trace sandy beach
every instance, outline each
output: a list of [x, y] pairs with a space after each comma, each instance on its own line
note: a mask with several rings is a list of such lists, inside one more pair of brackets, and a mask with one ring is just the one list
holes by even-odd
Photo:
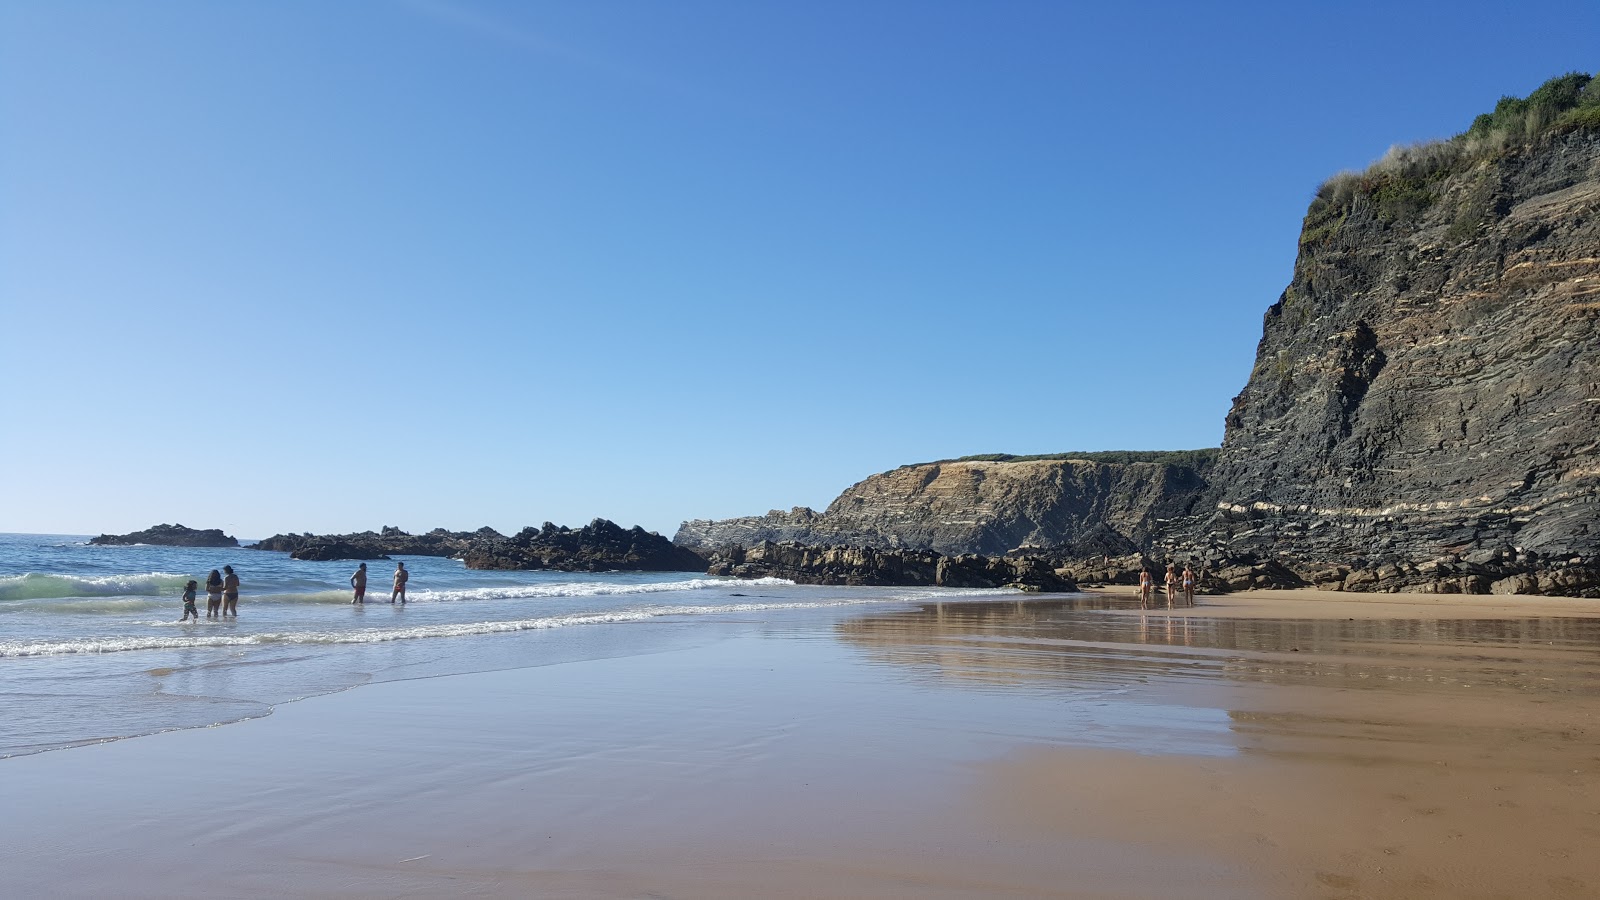
[[1600, 750], [1600, 619], [1581, 602], [1532, 598], [1409, 598], [1267, 592], [1201, 600], [1198, 610], [1139, 614], [1121, 594], [932, 604], [892, 611], [699, 623], [695, 642], [599, 659], [376, 684], [278, 707], [268, 718], [0, 760], [7, 891], [14, 896], [655, 897], [1583, 897], [1600, 893]]

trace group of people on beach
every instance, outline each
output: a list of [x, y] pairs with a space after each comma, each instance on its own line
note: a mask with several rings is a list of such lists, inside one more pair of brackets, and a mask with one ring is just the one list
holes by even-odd
[[[221, 572], [213, 570], [209, 573], [205, 586], [207, 597], [207, 619], [228, 617], [237, 618], [237, 604], [240, 585], [240, 580], [230, 565], [225, 565]], [[184, 611], [180, 622], [187, 621], [192, 617], [196, 623], [200, 618], [196, 604], [198, 582], [192, 579], [187, 582], [183, 595]]]
[[[221, 571], [212, 569], [205, 584], [207, 599], [207, 618], [237, 618], [237, 608], [240, 580], [230, 565], [225, 565]], [[183, 615], [180, 622], [201, 620], [197, 605], [198, 581], [192, 579], [187, 582], [183, 595]], [[410, 575], [403, 562], [397, 562], [390, 602], [406, 603], [406, 586]], [[352, 604], [364, 604], [367, 579], [367, 565], [364, 561], [349, 579], [354, 592]]]
[[[1165, 585], [1166, 603], [1168, 610], [1177, 605], [1193, 607], [1195, 604], [1194, 596], [1197, 577], [1190, 564], [1185, 564], [1181, 574], [1177, 572], [1175, 563], [1167, 563], [1165, 574]], [[1146, 609], [1153, 605], [1153, 597], [1155, 586], [1154, 576], [1148, 568], [1140, 567], [1139, 593], [1141, 609]]]
[[[397, 598], [402, 605], [406, 602], [406, 585], [409, 579], [409, 572], [402, 561], [397, 563], [396, 569], [393, 576], [393, 585], [390, 603], [394, 603]], [[363, 561], [349, 579], [354, 592], [351, 604], [364, 604], [367, 580], [367, 564]]]

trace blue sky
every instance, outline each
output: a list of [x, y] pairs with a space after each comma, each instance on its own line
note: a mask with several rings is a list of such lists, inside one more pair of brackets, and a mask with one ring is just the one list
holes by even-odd
[[51, 2], [0, 4], [0, 422], [0, 531], [99, 533], [176, 521], [257, 538], [277, 531], [580, 524], [597, 515], [670, 533], [680, 520], [825, 504], [852, 481], [901, 464], [975, 453], [1216, 446], [1229, 403], [1249, 374], [1262, 314], [1288, 281], [1303, 209], [1323, 178], [1379, 157], [1389, 145], [1453, 135], [1504, 94], [1525, 94], [1551, 75], [1599, 68], [1600, 3], [1346, 3], [1342, 4], [746, 2]]

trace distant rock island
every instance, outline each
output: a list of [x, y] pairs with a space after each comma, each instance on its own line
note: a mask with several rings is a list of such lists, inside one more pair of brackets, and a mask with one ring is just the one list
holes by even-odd
[[239, 543], [236, 538], [225, 534], [219, 529], [196, 530], [179, 525], [159, 524], [145, 530], [122, 535], [101, 534], [88, 542], [94, 545], [146, 545], [192, 547], [238, 547]]
[[1600, 81], [1574, 73], [1547, 82], [1527, 98], [1506, 98], [1454, 139], [1395, 150], [1364, 172], [1340, 174], [1320, 187], [1305, 215], [1292, 282], [1267, 311], [1253, 371], [1227, 416], [1221, 449], [1180, 454], [1062, 454], [1052, 457], [977, 457], [914, 465], [870, 477], [846, 490], [821, 514], [805, 508], [731, 520], [684, 522], [674, 540], [705, 554], [767, 541], [956, 553], [1026, 554], [1053, 559], [1064, 573], [1085, 582], [1132, 580], [1143, 564], [1194, 561], [1213, 589], [1307, 586], [1328, 590], [1443, 593], [1549, 594], [1600, 597]]

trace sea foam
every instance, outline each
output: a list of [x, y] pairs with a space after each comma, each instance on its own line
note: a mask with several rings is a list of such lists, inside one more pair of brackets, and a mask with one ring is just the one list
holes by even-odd
[[638, 622], [661, 617], [709, 615], [788, 609], [814, 609], [862, 604], [861, 600], [834, 600], [814, 602], [741, 603], [696, 606], [686, 605], [641, 608], [595, 613], [580, 613], [515, 620], [438, 624], [393, 628], [366, 628], [340, 631], [270, 632], [250, 634], [228, 633], [207, 633], [208, 625], [163, 622], [146, 624], [194, 632], [189, 634], [129, 636], [37, 641], [0, 641], [0, 658], [11, 658], [79, 654], [98, 654], [130, 651], [285, 644], [331, 645], [336, 644], [364, 644], [394, 641], [495, 634], [589, 625]]

